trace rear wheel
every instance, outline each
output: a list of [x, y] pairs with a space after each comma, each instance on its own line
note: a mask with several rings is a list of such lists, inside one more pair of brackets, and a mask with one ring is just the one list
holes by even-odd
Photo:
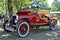
[[50, 26], [50, 30], [55, 30], [56, 28], [56, 24], [57, 24], [56, 20], [52, 20], [50, 23], [49, 28]]
[[23, 37], [27, 36], [29, 32], [29, 24], [26, 22], [21, 22], [17, 28], [17, 31], [16, 29], [18, 36]]

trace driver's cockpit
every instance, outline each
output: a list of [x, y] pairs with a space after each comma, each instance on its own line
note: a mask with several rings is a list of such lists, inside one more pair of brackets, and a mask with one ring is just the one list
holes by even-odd
[[40, 18], [44, 19], [49, 20], [49, 14], [50, 16], [49, 11], [50, 10], [38, 10], [38, 13], [37, 13]]
[[38, 10], [38, 15], [45, 17], [43, 16], [49, 16], [49, 10]]

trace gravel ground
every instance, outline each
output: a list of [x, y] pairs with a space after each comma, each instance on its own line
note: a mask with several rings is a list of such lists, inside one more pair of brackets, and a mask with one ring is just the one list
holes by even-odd
[[52, 31], [47, 28], [35, 29], [33, 29], [35, 30], [31, 29], [29, 34], [24, 38], [21, 38], [16, 35], [16, 32], [11, 32], [9, 33], [5, 32], [1, 27], [0, 30], [0, 40], [60, 40], [60, 27], [59, 27], [54, 31]]

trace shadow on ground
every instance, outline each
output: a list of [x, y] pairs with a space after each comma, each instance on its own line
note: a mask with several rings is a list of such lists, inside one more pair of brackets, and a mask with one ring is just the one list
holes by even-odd
[[49, 30], [48, 28], [44, 29], [33, 29], [35, 30], [31, 29], [29, 34], [24, 38], [21, 38], [16, 35], [16, 32], [5, 32], [1, 27], [0, 29], [0, 40], [56, 40], [54, 39], [59, 40], [60, 38], [60, 29], [58, 28], [54, 31]]

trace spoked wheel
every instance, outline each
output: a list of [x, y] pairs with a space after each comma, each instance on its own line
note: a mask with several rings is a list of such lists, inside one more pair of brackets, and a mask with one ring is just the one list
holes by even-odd
[[9, 20], [5, 21], [3, 25], [4, 31], [11, 32], [15, 31], [14, 30], [14, 28], [11, 28], [10, 22], [8, 21]]
[[17, 26], [17, 31], [16, 29], [18, 36], [23, 37], [27, 36], [29, 32], [29, 24], [27, 22], [23, 22], [21, 23], [20, 24], [18, 28]]
[[55, 30], [56, 29], [56, 25], [58, 23], [54, 20], [53, 19], [50, 23], [50, 30]]
[[8, 20], [6, 21], [5, 21], [3, 25], [4, 31], [10, 32], [12, 32], [6, 29], [8, 28], [10, 24]]

